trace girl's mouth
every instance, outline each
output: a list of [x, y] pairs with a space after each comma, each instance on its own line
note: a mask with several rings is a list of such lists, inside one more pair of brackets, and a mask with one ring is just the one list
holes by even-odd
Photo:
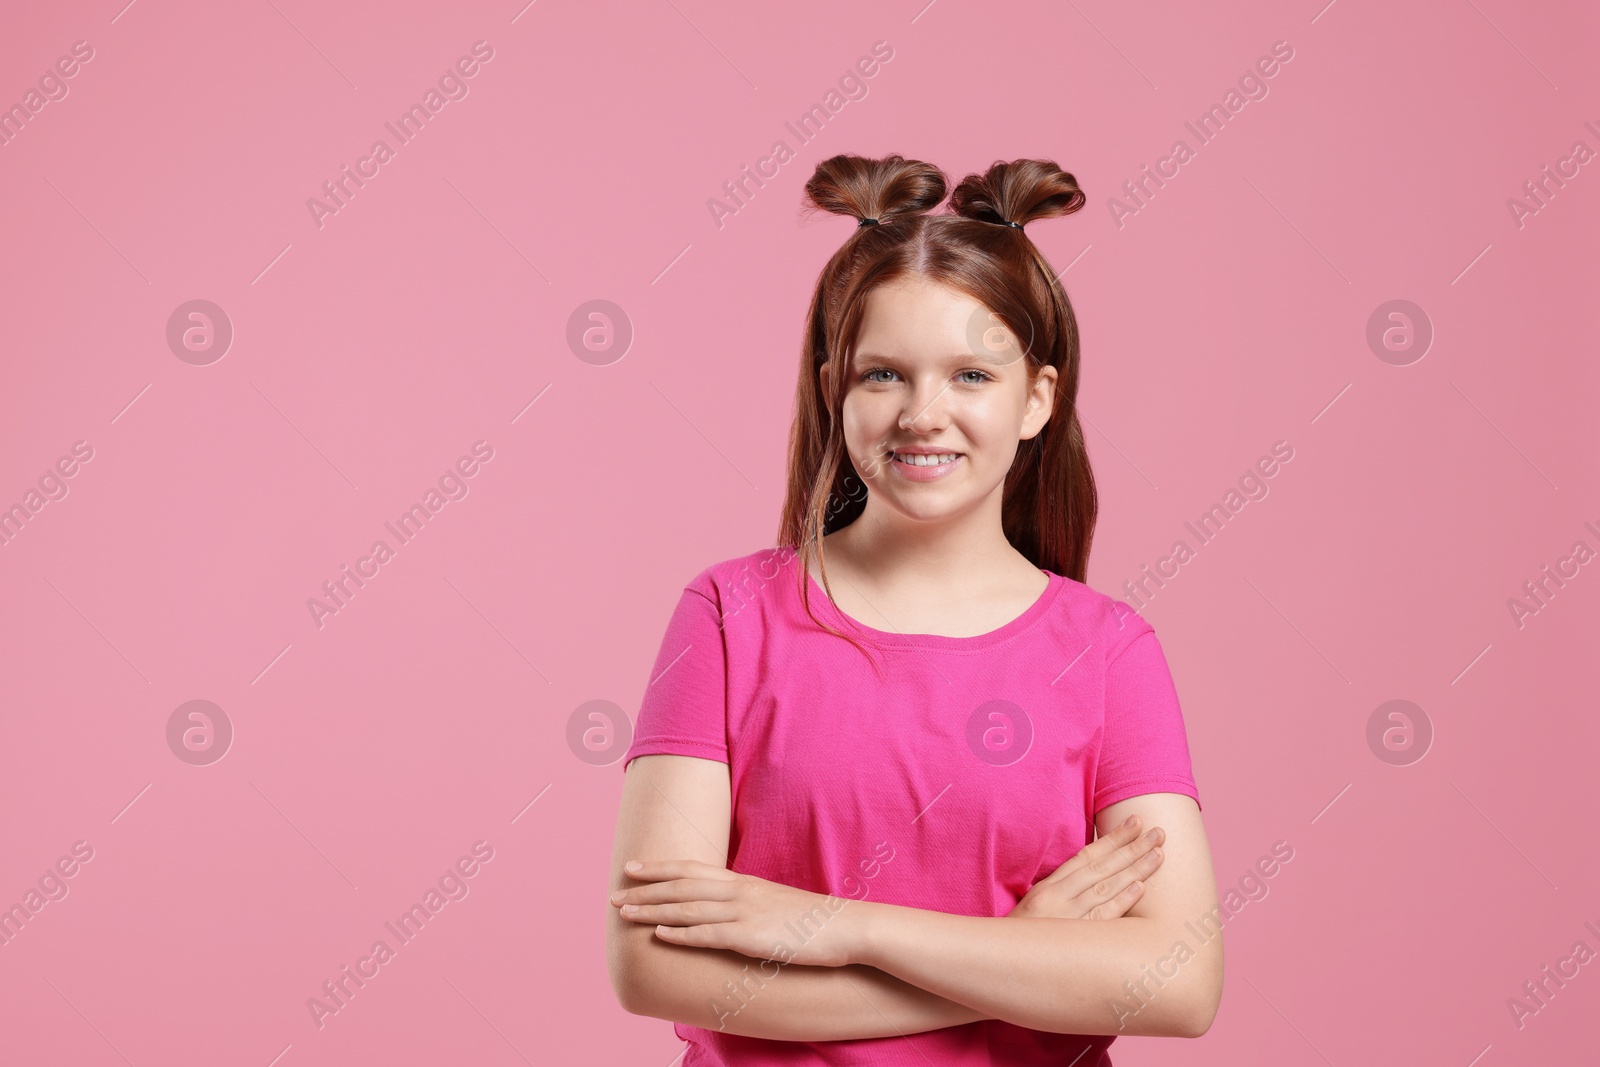
[[903, 455], [897, 452], [891, 452], [889, 466], [902, 477], [912, 481], [933, 481], [948, 475], [956, 468], [964, 457], [958, 453], [926, 454], [909, 454]]

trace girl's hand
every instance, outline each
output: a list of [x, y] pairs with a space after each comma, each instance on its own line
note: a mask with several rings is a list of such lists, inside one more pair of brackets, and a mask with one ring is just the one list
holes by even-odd
[[1142, 893], [1142, 882], [1162, 863], [1162, 854], [1158, 846], [1165, 833], [1157, 826], [1141, 836], [1139, 816], [1134, 815], [1110, 834], [1089, 844], [1052, 873], [1034, 885], [1007, 917], [1035, 917], [1109, 919], [1125, 915]]
[[625, 920], [656, 925], [655, 937], [679, 945], [731, 950], [756, 959], [816, 966], [845, 966], [853, 961], [855, 924], [844, 915], [849, 899], [810, 892], [694, 860], [643, 861], [637, 870], [625, 869], [626, 876], [647, 884], [613, 892], [610, 899]]

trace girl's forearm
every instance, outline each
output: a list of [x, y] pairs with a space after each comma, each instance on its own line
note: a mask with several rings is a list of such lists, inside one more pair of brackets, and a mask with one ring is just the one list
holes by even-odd
[[861, 900], [846, 905], [844, 915], [855, 909], [860, 949], [853, 958], [939, 996], [1016, 1025], [1049, 1032], [1101, 1035], [1195, 1036], [1205, 1031], [1222, 981], [1222, 939], [1219, 933], [1204, 943], [1188, 931], [1148, 917], [1123, 916], [1109, 920], [962, 916]]
[[869, 966], [822, 967], [757, 960], [732, 951], [672, 945], [658, 940], [648, 950], [644, 972], [636, 977], [636, 1002], [630, 1012], [744, 1036], [793, 1041], [820, 1041], [891, 1037], [948, 1027], [990, 1018], [978, 1010], [952, 1001]]

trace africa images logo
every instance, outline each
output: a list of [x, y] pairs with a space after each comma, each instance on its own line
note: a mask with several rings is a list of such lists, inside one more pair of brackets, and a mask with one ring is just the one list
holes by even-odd
[[448, 103], [465, 99], [470, 90], [468, 80], [477, 75], [494, 56], [494, 49], [481, 39], [473, 44], [471, 56], [463, 55], [437, 79], [437, 88], [429, 86], [420, 103], [415, 102], [394, 121], [383, 124], [396, 141], [395, 148], [382, 138], [374, 141], [367, 155], [357, 159], [354, 172], [348, 164], [342, 165], [340, 177], [323, 182], [323, 190], [327, 201], [310, 196], [305, 203], [319, 231], [325, 226], [325, 216], [335, 215], [345, 207], [359, 189], [380, 173], [380, 168], [396, 157], [397, 148], [411, 142]]

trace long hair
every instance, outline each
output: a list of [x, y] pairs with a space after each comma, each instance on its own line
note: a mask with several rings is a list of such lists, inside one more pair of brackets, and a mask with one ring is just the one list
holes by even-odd
[[[807, 614], [824, 629], [866, 648], [818, 620], [811, 609], [808, 560], [814, 552], [830, 599], [821, 537], [853, 522], [865, 508], [865, 486], [847, 453], [841, 410], [867, 298], [874, 288], [915, 275], [962, 292], [988, 308], [1024, 346], [1030, 383], [1045, 364], [1056, 368], [1054, 410], [1042, 431], [1020, 444], [1003, 486], [1002, 523], [1006, 540], [1035, 565], [1083, 583], [1097, 512], [1097, 494], [1075, 405], [1079, 370], [1079, 337], [1072, 307], [1053, 269], [1019, 225], [1075, 212], [1087, 202], [1074, 177], [1049, 160], [996, 161], [985, 173], [963, 177], [950, 196], [948, 213], [930, 213], [945, 199], [946, 177], [936, 166], [894, 154], [878, 160], [843, 153], [820, 162], [804, 190], [811, 210], [878, 221], [860, 225], [821, 271], [807, 314], [789, 443], [788, 486], [779, 529], [779, 545], [797, 548], [799, 589]], [[818, 370], [828, 365], [825, 393]]]

